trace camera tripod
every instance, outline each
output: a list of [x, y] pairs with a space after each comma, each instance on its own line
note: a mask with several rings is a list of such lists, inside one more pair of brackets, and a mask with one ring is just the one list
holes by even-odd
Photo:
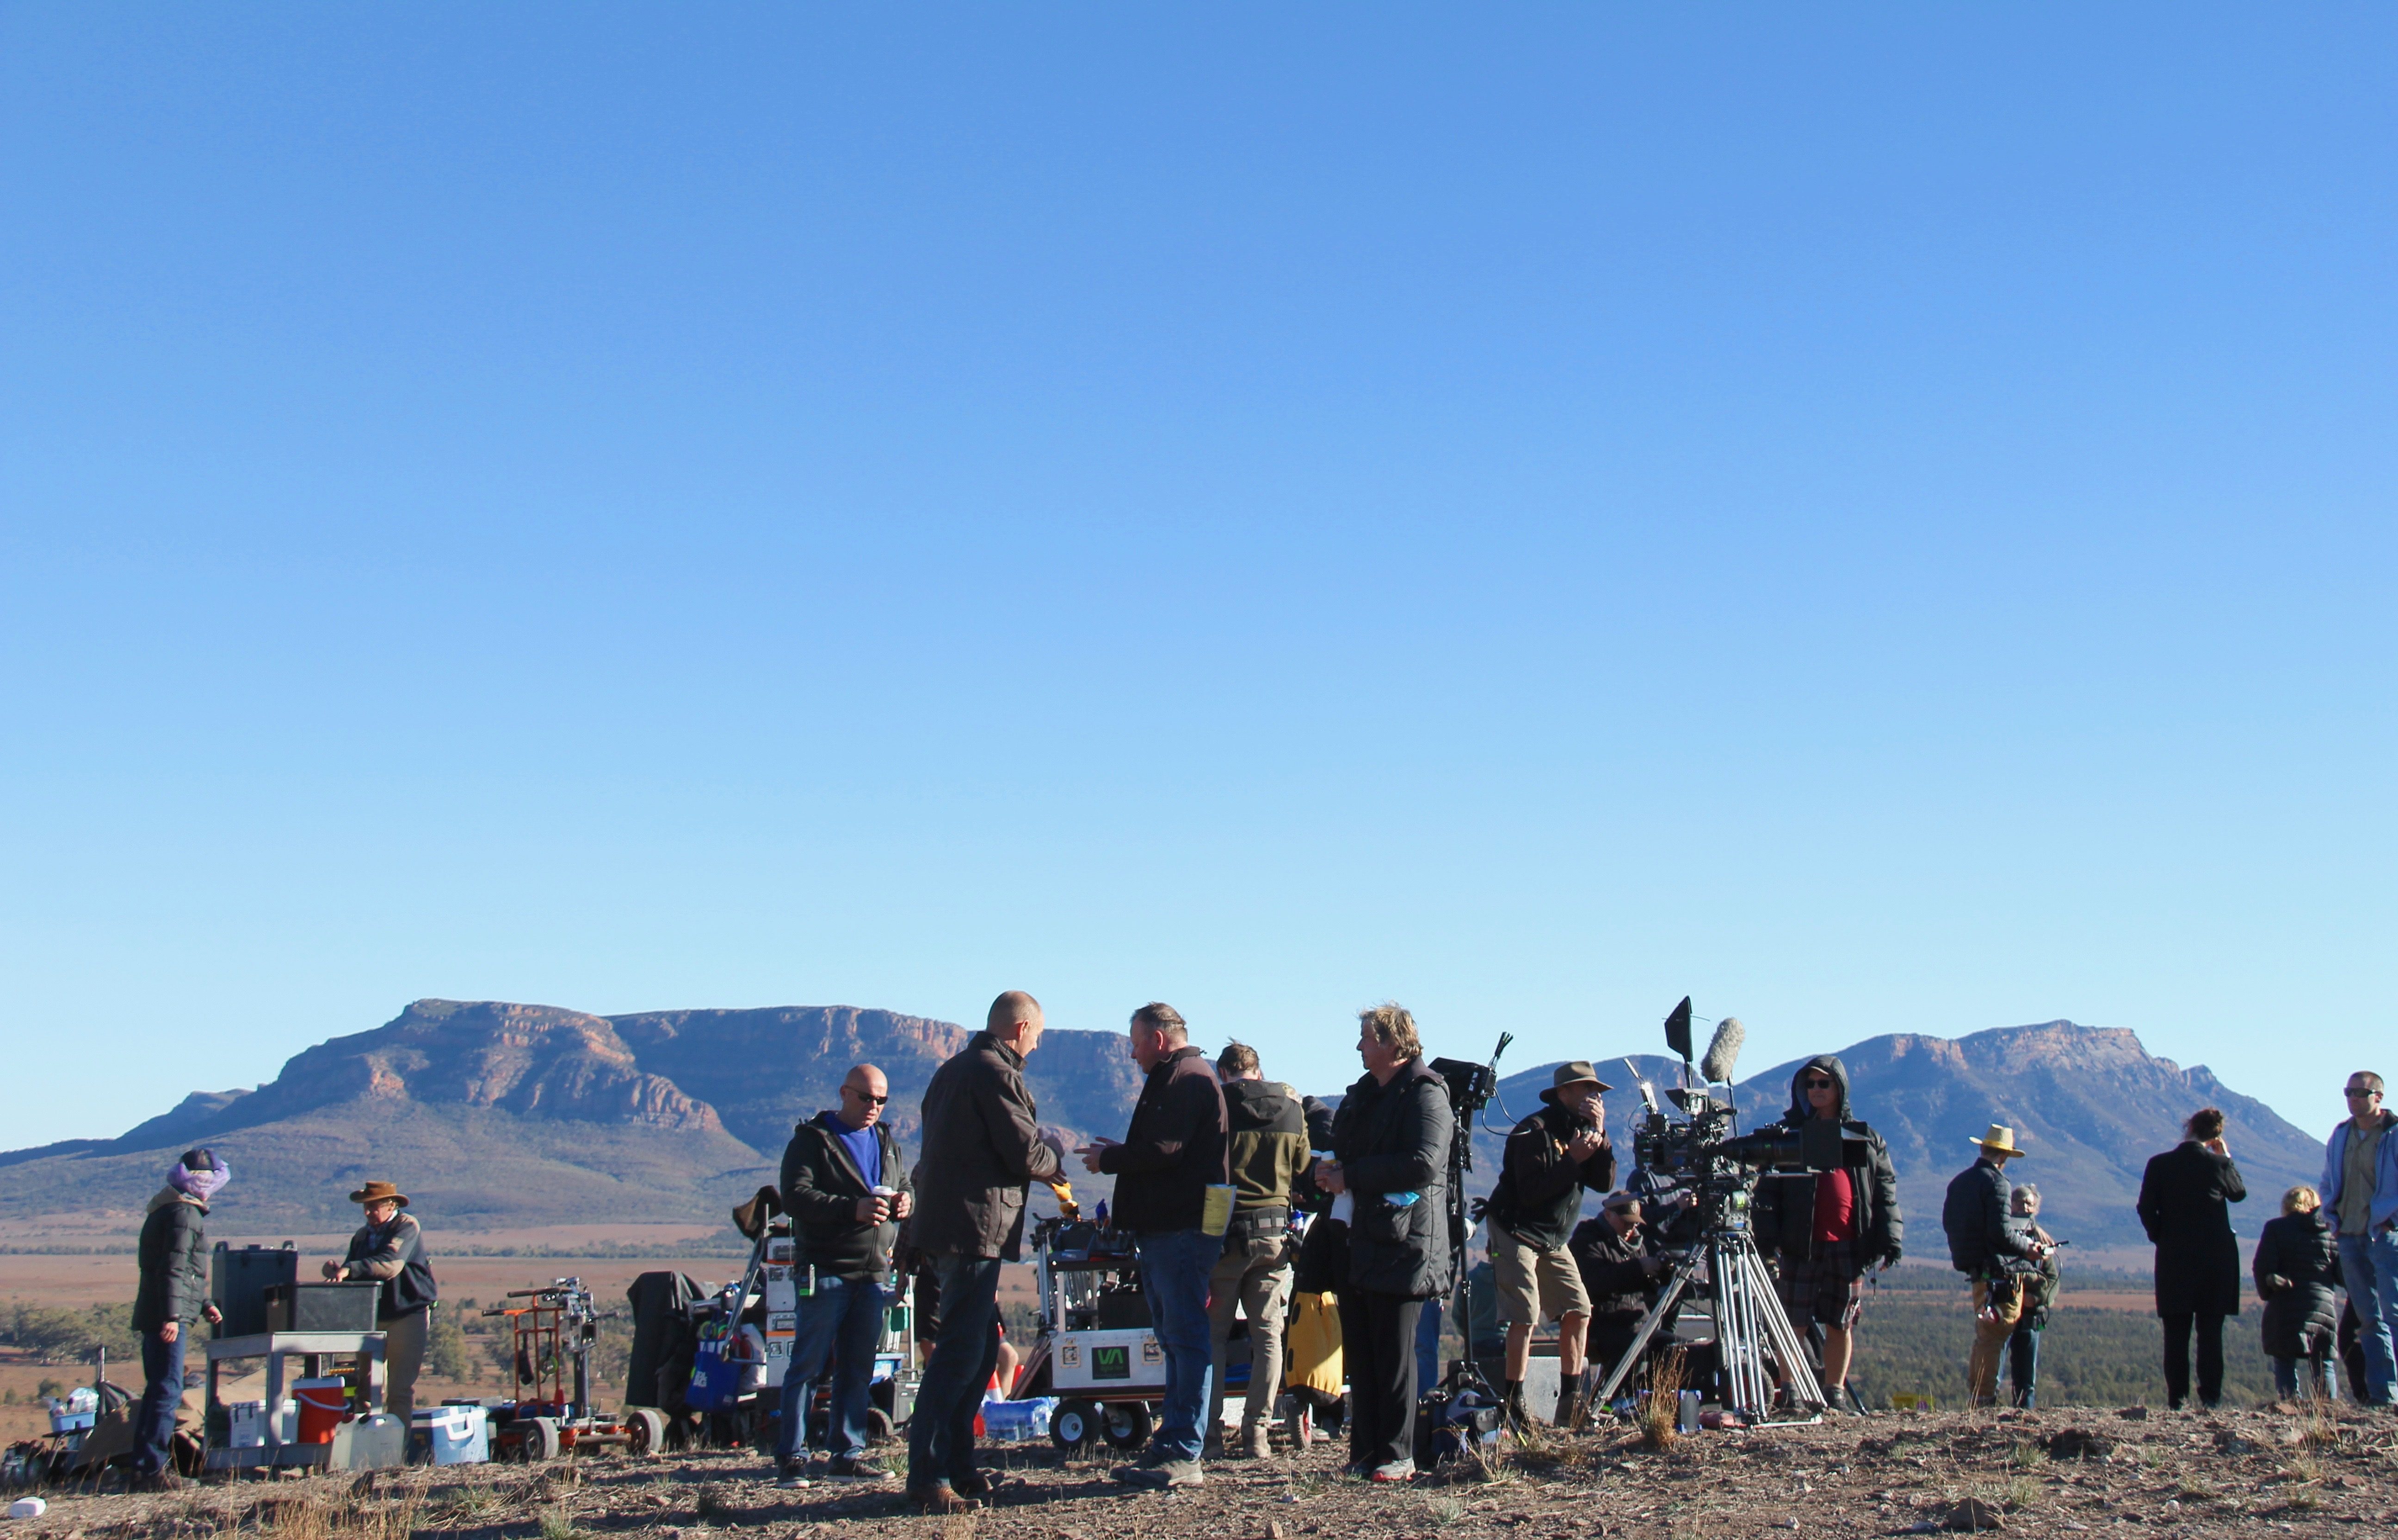
[[1709, 1297], [1728, 1407], [1758, 1422], [1769, 1421], [1775, 1382], [1765, 1361], [1770, 1355], [1784, 1370], [1795, 1408], [1807, 1417], [1822, 1413], [1825, 1399], [1749, 1231], [1744, 1227], [1716, 1226], [1677, 1264], [1657, 1303], [1644, 1315], [1630, 1346], [1592, 1400], [1594, 1406], [1607, 1406], [1641, 1360], [1654, 1333], [1686, 1292]]

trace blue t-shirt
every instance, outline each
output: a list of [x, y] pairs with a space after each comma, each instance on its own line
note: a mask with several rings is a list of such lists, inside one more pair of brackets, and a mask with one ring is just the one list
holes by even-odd
[[822, 1125], [834, 1133], [846, 1148], [869, 1188], [882, 1185], [882, 1154], [878, 1129], [872, 1126], [857, 1131], [850, 1130], [837, 1114], [829, 1111], [822, 1116]]

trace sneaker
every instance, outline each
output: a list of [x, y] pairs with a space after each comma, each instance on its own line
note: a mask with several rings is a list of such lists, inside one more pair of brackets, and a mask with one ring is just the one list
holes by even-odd
[[862, 1456], [838, 1456], [830, 1461], [826, 1472], [828, 1480], [860, 1481], [883, 1481], [891, 1479], [891, 1472]]
[[780, 1461], [777, 1467], [778, 1477], [775, 1484], [778, 1488], [789, 1490], [808, 1489], [812, 1484], [806, 1473], [807, 1464], [803, 1458], [794, 1458]]
[[923, 1488], [909, 1487], [905, 1495], [909, 1506], [918, 1512], [932, 1515], [963, 1514], [974, 1511], [977, 1505], [967, 1498], [960, 1495], [945, 1481]]
[[1126, 1467], [1126, 1472], [1120, 1472], [1118, 1478], [1128, 1485], [1153, 1490], [1204, 1485], [1204, 1477], [1200, 1461], [1189, 1459], [1169, 1459], [1147, 1467]]
[[1131, 1481], [1141, 1473], [1153, 1469], [1168, 1462], [1173, 1457], [1158, 1444], [1152, 1443], [1134, 1460], [1115, 1467], [1111, 1472], [1111, 1479], [1119, 1481]]
[[1408, 1482], [1412, 1480], [1417, 1473], [1415, 1466], [1409, 1461], [1397, 1461], [1372, 1467], [1367, 1479], [1375, 1483]]

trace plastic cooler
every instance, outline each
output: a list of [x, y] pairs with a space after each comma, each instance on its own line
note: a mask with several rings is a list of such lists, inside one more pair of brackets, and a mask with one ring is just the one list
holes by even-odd
[[348, 1415], [348, 1382], [341, 1377], [302, 1378], [293, 1384], [299, 1412], [296, 1443], [330, 1443], [335, 1427]]
[[411, 1460], [439, 1466], [482, 1463], [489, 1461], [488, 1411], [478, 1405], [444, 1404], [437, 1407], [416, 1409], [412, 1413], [408, 1451]]

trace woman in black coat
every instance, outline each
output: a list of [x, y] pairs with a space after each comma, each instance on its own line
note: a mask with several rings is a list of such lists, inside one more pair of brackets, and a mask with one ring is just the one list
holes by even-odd
[[2199, 1399], [2212, 1409], [2220, 1399], [2223, 1377], [2222, 1328], [2224, 1319], [2241, 1311], [2238, 1243], [2228, 1218], [2228, 1203], [2244, 1201], [2247, 1189], [2222, 1137], [2226, 1118], [2220, 1110], [2208, 1106], [2188, 1119], [2184, 1143], [2148, 1162], [2136, 1208], [2146, 1232], [2155, 1246], [2155, 1292], [2164, 1337], [2164, 1365], [2169, 1408], [2180, 1409], [2190, 1389], [2190, 1340], [2195, 1328]]
[[2337, 1332], [2338, 1308], [2334, 1291], [2341, 1281], [2336, 1239], [2320, 1211], [2320, 1199], [2313, 1186], [2292, 1187], [2283, 1198], [2282, 1216], [2266, 1224], [2254, 1253], [2253, 1275], [2257, 1293], [2265, 1302], [2261, 1345], [2272, 1362], [2277, 1394], [2291, 1399], [2302, 1393], [2297, 1366], [2301, 1359], [2308, 1361], [2304, 1394], [2329, 1401], [2337, 1395], [2332, 1361]]
[[1331, 1143], [1336, 1160], [1319, 1163], [1317, 1182], [1326, 1191], [1348, 1196], [1349, 1279], [1339, 1291], [1344, 1359], [1352, 1390], [1350, 1418], [1351, 1474], [1379, 1481], [1404, 1481], [1414, 1476], [1415, 1333], [1423, 1300], [1440, 1294], [1448, 1283], [1448, 1167], [1455, 1123], [1444, 1080], [1423, 1064], [1417, 1028], [1409, 1013], [1394, 1003], [1361, 1012], [1359, 1051], [1367, 1073], [1348, 1089], [1335, 1117]]

